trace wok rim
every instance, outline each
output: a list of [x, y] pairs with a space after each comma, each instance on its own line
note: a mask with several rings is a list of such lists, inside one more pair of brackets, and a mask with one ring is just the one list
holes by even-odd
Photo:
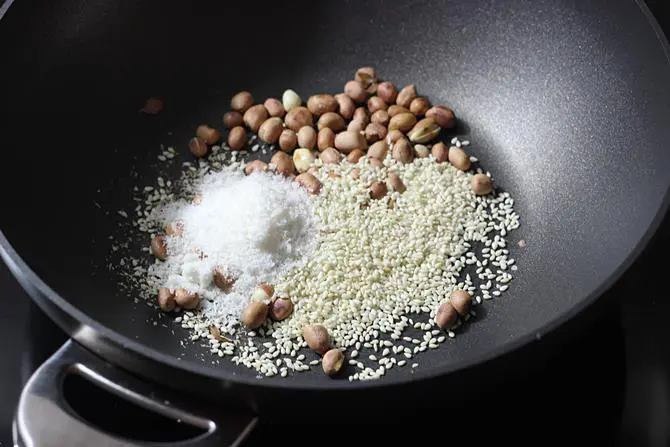
[[[218, 381], [225, 381], [260, 388], [273, 388], [298, 391], [305, 390], [374, 389], [409, 384], [407, 383], [431, 379], [459, 371], [466, 370], [512, 353], [554, 331], [574, 318], [596, 302], [632, 265], [640, 256], [656, 233], [667, 213], [670, 203], [670, 181], [664, 195], [651, 223], [622, 263], [592, 292], [567, 311], [557, 315], [546, 324], [527, 334], [502, 343], [471, 358], [425, 369], [418, 369], [411, 374], [404, 374], [397, 377], [368, 381], [351, 382], [344, 380], [326, 382], [274, 381], [270, 382], [250, 376], [238, 375], [233, 371], [222, 368], [217, 370], [198, 368], [195, 362], [185, 362], [174, 357], [156, 350], [100, 323], [71, 304], [42, 280], [27, 264], [14, 248], [0, 228], [0, 255], [17, 279], [32, 285], [45, 297], [78, 323], [90, 328], [117, 347], [129, 350], [146, 359], [182, 372]], [[657, 21], [643, 0], [633, 0], [653, 29], [665, 55], [666, 62], [670, 65], [670, 44]], [[0, 21], [13, 1], [9, 0], [6, 5], [0, 12]], [[110, 363], [117, 364], [114, 359], [106, 358]], [[73, 335], [71, 331], [67, 331], [69, 336]]]

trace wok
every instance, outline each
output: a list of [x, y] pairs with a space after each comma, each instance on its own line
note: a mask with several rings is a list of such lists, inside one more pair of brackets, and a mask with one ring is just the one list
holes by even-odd
[[[307, 405], [326, 411], [347, 407], [354, 416], [410, 396], [416, 408], [445, 383], [460, 391], [495, 360], [509, 358], [590, 308], [638, 256], [667, 210], [670, 179], [670, 67], [667, 42], [642, 3], [628, 0], [496, 2], [492, 0], [384, 2], [138, 2], [21, 0], [5, 6], [0, 28], [3, 98], [1, 102], [3, 162], [0, 250], [5, 261], [35, 301], [73, 337], [70, 341], [31, 378], [23, 392], [16, 423], [19, 437], [39, 445], [128, 445], [132, 442], [101, 433], [71, 414], [58, 391], [66, 375], [76, 373], [115, 393], [162, 414], [201, 427], [206, 433], [188, 442], [201, 445], [235, 441], [252, 426], [256, 416]], [[161, 145], [173, 146], [189, 161], [186, 143], [199, 123], [218, 124], [233, 92], [249, 89], [257, 98], [276, 97], [287, 87], [306, 95], [339, 91], [358, 66], [374, 65], [382, 77], [402, 86], [412, 82], [435, 103], [453, 107], [459, 119], [457, 134], [472, 140], [471, 152], [496, 176], [497, 185], [513, 195], [522, 224], [509, 241], [526, 240], [526, 249], [511, 249], [520, 269], [505, 298], [485, 303], [476, 320], [444, 348], [424, 354], [415, 372], [395, 368], [379, 381], [361, 383], [329, 379], [317, 371], [286, 379], [257, 379], [252, 371], [224, 362], [217, 366], [199, 344], [180, 345], [186, 334], [174, 323], [152, 325], [157, 312], [122, 292], [106, 265], [111, 243], [107, 238], [124, 221], [115, 211], [127, 208], [134, 184], [155, 178]], [[136, 112], [149, 95], [165, 101], [162, 114], [150, 117]], [[251, 415], [220, 423], [222, 408], [247, 408]], [[195, 396], [211, 404], [185, 403]], [[134, 242], [128, 250], [139, 250], [146, 242]]]

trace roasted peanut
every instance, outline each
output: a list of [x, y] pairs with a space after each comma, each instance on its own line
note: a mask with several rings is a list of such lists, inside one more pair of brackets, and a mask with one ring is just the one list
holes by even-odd
[[355, 121], [362, 123], [363, 127], [363, 128], [369, 124], [369, 118], [367, 110], [365, 107], [358, 107], [354, 112], [354, 114], [352, 120]]
[[151, 253], [157, 258], [161, 260], [167, 259], [168, 252], [167, 243], [166, 239], [164, 235], [158, 235], [151, 239], [150, 245]]
[[458, 312], [454, 308], [451, 303], [447, 302], [442, 303], [438, 309], [435, 319], [435, 323], [440, 329], [444, 329], [448, 330], [452, 328], [456, 322], [458, 318]]
[[359, 103], [364, 102], [368, 94], [365, 86], [356, 80], [352, 80], [347, 82], [344, 87], [344, 93], [351, 98], [354, 102]]
[[219, 268], [214, 269], [213, 275], [213, 279], [214, 283], [218, 288], [226, 293], [230, 292], [234, 285], [236, 279], [227, 269], [219, 267]]
[[448, 149], [444, 143], [441, 142], [434, 145], [431, 150], [431, 154], [435, 159], [437, 163], [442, 163], [448, 160]]
[[268, 98], [264, 103], [264, 105], [269, 114], [270, 117], [277, 117], [282, 118], [286, 112], [281, 101], [275, 98]]
[[362, 157], [365, 155], [363, 151], [359, 149], [356, 149], [352, 151], [347, 155], [347, 161], [353, 164], [357, 163], [360, 159]]
[[239, 126], [243, 125], [243, 117], [241, 113], [237, 111], [228, 111], [223, 116], [223, 122], [225, 127], [229, 129]]
[[404, 164], [412, 162], [413, 158], [413, 151], [411, 146], [408, 140], [404, 138], [401, 138], [393, 144], [392, 149], [392, 157], [396, 160]]
[[264, 142], [268, 144], [276, 144], [283, 130], [283, 124], [281, 118], [273, 117], [266, 120], [260, 127], [258, 131], [258, 135], [260, 139]]
[[426, 111], [425, 116], [434, 119], [439, 126], [443, 128], [453, 128], [455, 125], [455, 115], [453, 111], [447, 107], [438, 105], [433, 107]]
[[374, 123], [369, 123], [365, 130], [365, 138], [368, 143], [373, 143], [377, 141], [382, 140], [386, 137], [387, 132], [386, 128], [380, 124]]
[[325, 374], [331, 377], [336, 375], [342, 370], [344, 363], [344, 356], [343, 352], [339, 349], [329, 349], [324, 355], [322, 361], [322, 368]]
[[254, 103], [253, 96], [248, 91], [243, 91], [236, 94], [231, 98], [231, 102], [230, 104], [232, 109], [241, 113], [245, 113]]
[[317, 146], [320, 152], [330, 147], [335, 147], [335, 134], [332, 129], [328, 128], [323, 128], [318, 132], [317, 141]]
[[334, 112], [327, 112], [322, 114], [317, 123], [317, 128], [320, 130], [327, 127], [333, 130], [333, 132], [337, 133], [345, 129], [346, 125], [344, 118], [340, 115]]
[[345, 131], [338, 133], [335, 137], [335, 148], [346, 154], [356, 149], [367, 149], [367, 144], [364, 136], [357, 132]]
[[320, 153], [320, 158], [324, 164], [340, 164], [341, 154], [337, 150], [331, 147], [327, 149]]
[[243, 126], [238, 126], [233, 128], [229, 131], [227, 139], [227, 143], [231, 150], [239, 150], [243, 149], [247, 142], [247, 133]]
[[343, 93], [335, 95], [335, 99], [338, 103], [338, 113], [346, 120], [351, 120], [353, 116], [356, 107], [354, 101], [347, 95]]
[[278, 142], [279, 142], [279, 146], [282, 151], [289, 152], [293, 151], [296, 147], [298, 143], [298, 139], [296, 134], [293, 130], [289, 129], [283, 129], [280, 135]]
[[199, 125], [196, 131], [196, 137], [208, 145], [212, 145], [219, 141], [221, 137], [221, 133], [216, 129], [210, 127], [206, 125]]
[[249, 329], [256, 329], [264, 323], [268, 315], [269, 307], [266, 303], [259, 301], [252, 301], [247, 304], [242, 313], [240, 319], [241, 323]]
[[189, 150], [193, 155], [199, 158], [205, 156], [207, 152], [208, 148], [206, 143], [198, 138], [196, 136], [190, 140], [188, 144]]
[[432, 141], [439, 135], [441, 128], [432, 118], [424, 118], [415, 124], [413, 128], [409, 131], [407, 135], [411, 142], [424, 144]]
[[393, 84], [389, 82], [383, 82], [378, 84], [376, 93], [380, 98], [386, 102], [386, 104], [390, 105], [395, 103], [398, 92]]
[[375, 83], [377, 79], [376, 76], [376, 72], [374, 68], [368, 66], [366, 67], [362, 67], [357, 70], [355, 74], [355, 80], [359, 82], [367, 89], [371, 84]]
[[471, 165], [471, 161], [469, 156], [467, 154], [463, 149], [459, 147], [454, 146], [449, 148], [448, 155], [448, 159], [451, 164], [458, 169], [462, 171], [466, 171], [470, 169]]
[[175, 298], [176, 304], [180, 307], [184, 309], [190, 310], [194, 309], [198, 306], [200, 299], [198, 294], [183, 288], [177, 288], [175, 291]]
[[388, 127], [389, 132], [396, 129], [404, 133], [408, 132], [413, 128], [417, 121], [415, 116], [412, 113], [409, 112], [405, 113], [401, 113], [394, 116], [390, 119]]
[[388, 186], [393, 190], [401, 194], [405, 192], [406, 188], [404, 184], [400, 178], [396, 173], [390, 173], [388, 179]]
[[371, 118], [371, 122], [380, 124], [386, 127], [388, 125], [390, 118], [390, 116], [386, 110], [379, 110], [372, 114]]
[[409, 106], [410, 112], [417, 116], [423, 116], [430, 107], [430, 103], [426, 98], [422, 97], [415, 97], [411, 102]]
[[313, 126], [313, 117], [311, 112], [305, 107], [299, 106], [300, 107], [295, 107], [288, 112], [285, 117], [285, 122], [287, 127], [296, 132], [298, 132], [302, 127], [307, 126]]
[[470, 310], [472, 299], [471, 295], [467, 291], [460, 289], [456, 289], [451, 293], [449, 302], [453, 307], [459, 315], [464, 316], [468, 314]]
[[397, 96], [396, 100], [396, 104], [405, 108], [409, 108], [412, 100], [417, 97], [417, 93], [416, 88], [414, 84], [411, 84], [404, 87], [400, 91]]
[[313, 127], [309, 126], [302, 126], [297, 133], [298, 147], [305, 148], [312, 150], [316, 146], [317, 140], [317, 134]]
[[250, 107], [244, 112], [243, 119], [244, 122], [247, 127], [254, 132], [258, 132], [259, 129], [263, 123], [267, 119], [269, 115], [267, 110], [263, 104], [259, 104]]
[[268, 170], [268, 165], [264, 162], [260, 160], [254, 160], [252, 161], [247, 163], [245, 167], [245, 172], [248, 176], [249, 175], [255, 172], [264, 172]]
[[313, 195], [319, 195], [322, 185], [320, 181], [311, 173], [306, 172], [299, 175], [294, 180], [301, 186], [309, 193]]
[[175, 294], [169, 289], [165, 287], [161, 287], [158, 291], [157, 299], [158, 305], [160, 309], [166, 312], [171, 312], [176, 307]]
[[275, 321], [281, 321], [289, 317], [293, 312], [294, 307], [292, 301], [288, 298], [284, 298], [280, 297], [271, 302], [270, 308], [270, 317]]
[[376, 200], [382, 198], [387, 194], [388, 190], [388, 189], [385, 183], [381, 182], [375, 182], [370, 186], [370, 190], [369, 193], [371, 198]]
[[331, 341], [327, 330], [323, 325], [316, 324], [307, 326], [302, 329], [302, 335], [309, 348], [322, 355], [326, 353], [331, 347]]
[[487, 175], [483, 174], [475, 174], [471, 181], [471, 188], [474, 193], [478, 195], [486, 195], [492, 192], [493, 189], [491, 179]]
[[399, 114], [404, 113], [411, 113], [409, 109], [404, 107], [399, 106], [394, 104], [395, 105], [391, 105], [388, 109], [388, 113], [391, 118]]
[[385, 110], [389, 107], [388, 106], [381, 98], [377, 96], [373, 96], [368, 99], [367, 106], [370, 113], [373, 114], [378, 111], [381, 110]]
[[287, 153], [283, 152], [277, 152], [271, 157], [271, 162], [275, 167], [275, 172], [284, 176], [287, 177], [295, 173], [295, 166], [292, 158]]
[[314, 95], [308, 98], [307, 107], [310, 112], [314, 115], [319, 116], [325, 113], [330, 112], [335, 112], [338, 107], [338, 103], [334, 97], [328, 94], [317, 94], [319, 95]]
[[388, 152], [388, 144], [383, 140], [378, 141], [371, 145], [368, 151], [368, 156], [375, 158], [379, 160], [384, 160]]

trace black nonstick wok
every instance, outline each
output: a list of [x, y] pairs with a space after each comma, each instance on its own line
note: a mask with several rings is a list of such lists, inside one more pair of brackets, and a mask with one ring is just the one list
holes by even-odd
[[[256, 419], [244, 416], [220, 422], [222, 409], [243, 408], [260, 417], [300, 407], [351, 417], [411, 396], [410, 409], [429, 402], [437, 386], [462, 390], [492, 362], [513, 356], [584, 312], [628, 268], [650, 238], [667, 209], [670, 180], [670, 67], [667, 43], [643, 3], [629, 0], [596, 0], [344, 2], [115, 2], [100, 0], [18, 0], [4, 7], [0, 25], [3, 161], [0, 254], [33, 298], [73, 338], [27, 383], [17, 414], [17, 432], [27, 445], [130, 445], [127, 441], [97, 431], [70, 413], [58, 390], [65, 375], [76, 374], [155, 411], [202, 428], [207, 433], [189, 442], [203, 446], [235, 441]], [[453, 106], [460, 121], [454, 133], [472, 140], [471, 152], [495, 174], [497, 185], [514, 196], [523, 225], [511, 238], [513, 248], [522, 237], [528, 246], [512, 250], [520, 268], [505, 299], [486, 302], [475, 320], [443, 348], [423, 355], [416, 370], [393, 369], [380, 381], [361, 383], [329, 379], [318, 371], [286, 379], [257, 379], [252, 371], [228, 363], [212, 364], [210, 355], [196, 343], [180, 345], [186, 334], [174, 323], [152, 325], [157, 312], [122, 292], [106, 265], [111, 243], [107, 238], [123, 220], [116, 210], [129, 208], [131, 186], [155, 178], [161, 145], [176, 147], [184, 161], [192, 160], [186, 143], [199, 123], [218, 125], [232, 93], [249, 89], [257, 98], [276, 97], [289, 87], [304, 95], [340, 91], [356, 67], [374, 65], [381, 76], [399, 85], [414, 83], [433, 103]], [[137, 112], [148, 96], [163, 99], [166, 108], [156, 117]], [[187, 404], [184, 400], [204, 397], [207, 404]], [[139, 241], [128, 250], [139, 250], [146, 242]]]

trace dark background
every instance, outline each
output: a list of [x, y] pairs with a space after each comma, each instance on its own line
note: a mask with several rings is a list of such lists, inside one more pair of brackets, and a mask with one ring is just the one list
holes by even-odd
[[[534, 366], [522, 375], [507, 378], [507, 385], [493, 394], [479, 394], [474, 390], [472, 400], [464, 403], [459, 414], [419, 414], [425, 425], [425, 439], [436, 435], [446, 441], [507, 440], [516, 442], [566, 439], [580, 445], [583, 441], [593, 445], [670, 445], [670, 368], [668, 343], [670, 331], [666, 316], [670, 310], [670, 294], [666, 292], [664, 266], [670, 246], [670, 230], [666, 219], [658, 235], [642, 258], [609, 293], [605, 299], [613, 304], [604, 309], [595, 323], [565, 346], [550, 362], [542, 367]], [[33, 305], [0, 261], [0, 447], [11, 445], [11, 422], [16, 402], [23, 382], [35, 368], [64, 338]], [[371, 427], [365, 431], [359, 430], [352, 443], [397, 441], [397, 433], [405, 431]], [[263, 426], [250, 440], [253, 445], [270, 440], [276, 441], [297, 431], [289, 427]], [[663, 0], [648, 0], [648, 4], [666, 32], [670, 29], [670, 2]], [[389, 410], [389, 421], [398, 424], [398, 417], [412, 427], [413, 415], [402, 415], [402, 408]], [[354, 432], [340, 426], [336, 434], [343, 439]], [[436, 399], [448, 399], [448, 390], [436, 390]], [[306, 435], [304, 426], [299, 432]], [[128, 420], [119, 423], [134, 424]]]

